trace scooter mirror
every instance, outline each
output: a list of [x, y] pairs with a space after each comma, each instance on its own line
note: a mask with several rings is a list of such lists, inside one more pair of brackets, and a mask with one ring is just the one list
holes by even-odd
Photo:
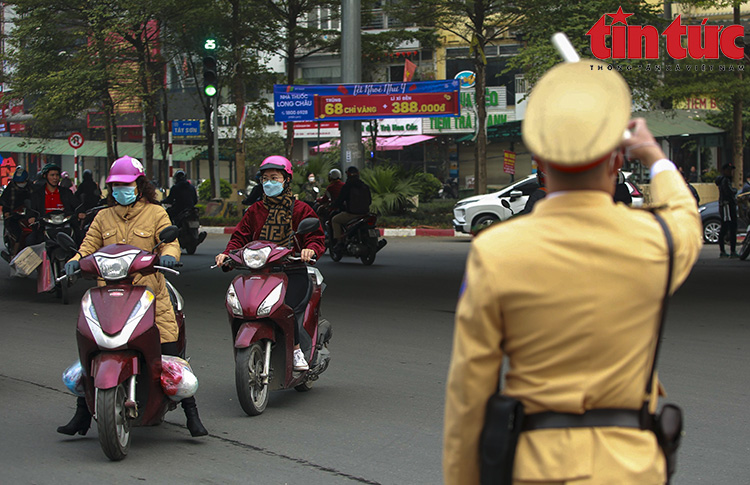
[[172, 242], [177, 239], [179, 234], [179, 230], [177, 226], [173, 225], [167, 227], [160, 232], [159, 237], [161, 243], [168, 243]]
[[312, 232], [316, 230], [320, 227], [320, 220], [317, 218], [311, 217], [302, 220], [298, 226], [296, 234], [306, 234]]
[[59, 245], [67, 251], [73, 252], [77, 252], [77, 246], [75, 242], [70, 235], [63, 232], [57, 233], [56, 240]]

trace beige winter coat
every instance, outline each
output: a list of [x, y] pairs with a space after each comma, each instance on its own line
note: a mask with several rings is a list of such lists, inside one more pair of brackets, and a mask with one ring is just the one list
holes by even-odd
[[[83, 257], [88, 256], [104, 246], [117, 243], [128, 244], [150, 252], [158, 242], [158, 234], [165, 228], [171, 224], [169, 216], [163, 207], [140, 200], [131, 206], [123, 206], [117, 205], [100, 211], [93, 221], [79, 250]], [[164, 274], [159, 273], [147, 276], [135, 275], [133, 285], [149, 286], [156, 296], [156, 324], [159, 329], [162, 343], [178, 341], [178, 329], [173, 309], [167, 292]], [[160, 255], [170, 255], [179, 260], [180, 256], [179, 242], [175, 241], [159, 248]], [[81, 259], [78, 255], [71, 259]]]

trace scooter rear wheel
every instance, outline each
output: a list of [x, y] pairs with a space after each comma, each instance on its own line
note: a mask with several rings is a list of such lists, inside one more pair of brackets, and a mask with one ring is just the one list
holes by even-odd
[[741, 260], [746, 260], [750, 254], [750, 234], [746, 235], [741, 246], [739, 256]]
[[120, 384], [115, 388], [98, 391], [97, 404], [97, 424], [100, 444], [105, 455], [112, 461], [119, 461], [126, 457], [130, 444], [130, 424], [127, 418], [125, 403], [127, 395], [124, 385]]
[[255, 342], [250, 347], [237, 350], [235, 358], [235, 379], [238, 397], [242, 408], [248, 415], [253, 416], [260, 415], [265, 409], [268, 402], [269, 395], [268, 384], [263, 384], [261, 375], [263, 371], [265, 360], [265, 346], [259, 342]]

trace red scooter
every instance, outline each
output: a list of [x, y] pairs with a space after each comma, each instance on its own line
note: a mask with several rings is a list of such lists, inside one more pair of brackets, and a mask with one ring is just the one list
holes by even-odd
[[[241, 406], [247, 414], [253, 416], [261, 414], [267, 406], [270, 390], [293, 388], [301, 392], [310, 391], [313, 382], [328, 368], [330, 354], [327, 347], [332, 334], [330, 322], [319, 318], [321, 297], [324, 287], [323, 278], [319, 270], [304, 263], [288, 248], [264, 241], [253, 241], [242, 248], [231, 252], [224, 264], [224, 268], [244, 270], [249, 273], [234, 278], [227, 291], [225, 301], [234, 342], [236, 388]], [[295, 310], [285, 303], [290, 271], [304, 274], [308, 284], [304, 297]], [[294, 325], [298, 325], [300, 346], [309, 365], [309, 370], [300, 372], [293, 369]], [[295, 234], [304, 234], [317, 230], [320, 222], [316, 217], [302, 220]], [[297, 321], [296, 311], [301, 321]]]
[[[133, 277], [137, 273], [145, 275], [160, 271], [180, 274], [174, 270], [159, 266], [159, 256], [127, 244], [111, 244], [80, 260], [80, 272], [84, 277], [105, 279], [106, 285], [89, 289], [82, 298], [76, 333], [87, 405], [97, 423], [100, 444], [106, 456], [115, 461], [123, 459], [129, 451], [131, 427], [149, 426], [161, 423], [166, 413], [178, 404], [168, 398], [161, 386], [162, 357], [159, 331], [155, 324], [155, 295], [148, 287], [131, 285]], [[179, 329], [178, 348], [180, 355], [184, 357], [185, 343], [183, 300], [174, 287], [167, 282]], [[160, 245], [176, 240], [179, 228], [170, 225], [160, 233]], [[65, 234], [60, 234], [57, 239], [61, 246], [75, 250], [75, 242]]]

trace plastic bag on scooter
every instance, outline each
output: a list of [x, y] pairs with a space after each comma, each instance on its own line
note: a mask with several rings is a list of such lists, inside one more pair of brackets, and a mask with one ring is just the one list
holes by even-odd
[[85, 396], [85, 391], [83, 381], [83, 370], [79, 361], [77, 361], [69, 367], [63, 372], [62, 377], [63, 382], [70, 392], [77, 396], [81, 397]]
[[19, 252], [10, 262], [10, 277], [28, 277], [42, 262], [42, 254], [45, 249], [45, 244], [42, 243], [37, 245], [28, 246]]
[[37, 288], [37, 292], [40, 293], [49, 292], [55, 288], [55, 282], [53, 277], [50, 258], [45, 248], [42, 253], [42, 264], [38, 267]]
[[162, 355], [162, 362], [161, 384], [165, 394], [173, 401], [180, 401], [183, 399], [191, 397], [197, 392], [198, 386], [198, 381], [189, 364], [186, 360], [176, 356]]

